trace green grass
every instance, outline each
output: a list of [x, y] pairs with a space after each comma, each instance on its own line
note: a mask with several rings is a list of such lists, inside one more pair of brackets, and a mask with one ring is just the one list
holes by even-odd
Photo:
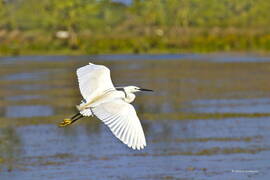
[[183, 34], [175, 32], [173, 34], [169, 31], [162, 36], [154, 35], [144, 35], [140, 36], [131, 34], [129, 35], [121, 35], [117, 34], [113, 35], [98, 35], [93, 37], [82, 33], [78, 33], [76, 43], [69, 42], [72, 40], [58, 39], [49, 33], [43, 32], [36, 33], [28, 32], [17, 32], [17, 37], [12, 37], [12, 32], [6, 34], [0, 46], [0, 55], [4, 56], [7, 55], [25, 55], [48, 54], [68, 54], [72, 55], [85, 54], [103, 54], [126, 53], [171, 53], [194, 52], [206, 53], [209, 52], [232, 52], [239, 51], [243, 52], [247, 51], [260, 52], [268, 52], [270, 49], [270, 36], [264, 32], [256, 32], [239, 30], [233, 34], [225, 30], [216, 34], [205, 31], [195, 32], [191, 30]]
[[[205, 1], [193, 0], [180, 1], [176, 0], [161, 1], [161, 0], [146, 1], [140, 0], [133, 0], [131, 4], [127, 5], [108, 0], [66, 0], [65, 2], [52, 0], [41, 0], [37, 3], [35, 0], [13, 1], [6, 3], [0, 0], [0, 56], [13, 55], [58, 54], [91, 54], [126, 53], [170, 53], [193, 52], [213, 52], [220, 51], [224, 52], [243, 51], [269, 52], [270, 48], [270, 31], [269, 24], [270, 14], [269, 12], [270, 4], [263, 0], [253, 1], [241, 0], [237, 1], [219, 0], [209, 0]], [[62, 39], [56, 38], [56, 31], [66, 31], [71, 35], [66, 39]]]

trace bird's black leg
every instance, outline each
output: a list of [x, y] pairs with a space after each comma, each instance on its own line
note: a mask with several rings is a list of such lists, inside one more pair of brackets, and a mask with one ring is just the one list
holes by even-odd
[[80, 116], [78, 116], [75, 118], [73, 119], [72, 117], [72, 120], [70, 124], [71, 124], [80, 119], [84, 116], [80, 114]]
[[73, 119], [80, 115], [81, 115], [79, 111], [78, 113], [74, 115], [69, 119]]

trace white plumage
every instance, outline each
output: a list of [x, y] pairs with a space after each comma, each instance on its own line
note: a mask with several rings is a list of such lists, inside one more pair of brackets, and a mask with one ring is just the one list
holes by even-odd
[[110, 70], [106, 67], [102, 65], [95, 65], [91, 63], [89, 63], [89, 65], [84, 66], [78, 69], [77, 68], [77, 73], [79, 84], [80, 91], [84, 99], [88, 102], [92, 101], [95, 97], [102, 95], [106, 90], [115, 89], [111, 80], [110, 74]]
[[104, 103], [92, 109], [95, 116], [96, 116], [104, 122], [110, 129], [114, 135], [124, 143], [128, 145], [128, 147], [132, 147], [134, 149], [143, 149], [146, 144], [146, 143], [143, 130], [141, 126], [141, 124], [138, 118], [135, 110], [133, 106], [127, 103], [120, 99], [117, 99], [106, 103]]
[[144, 90], [147, 91], [151, 91], [146, 89], [142, 89], [135, 86], [131, 86], [119, 88], [115, 88], [112, 82], [110, 75], [110, 70], [106, 67], [102, 65], [97, 65], [90, 63], [83, 67], [82, 67], [77, 70], [77, 74], [78, 78], [80, 91], [84, 99], [81, 104], [77, 106], [78, 109], [83, 116], [90, 116], [94, 115], [107, 125], [114, 135], [129, 147], [140, 150], [146, 146], [146, 142], [143, 130], [139, 119], [133, 106], [128, 103], [133, 102], [136, 96], [132, 93]]

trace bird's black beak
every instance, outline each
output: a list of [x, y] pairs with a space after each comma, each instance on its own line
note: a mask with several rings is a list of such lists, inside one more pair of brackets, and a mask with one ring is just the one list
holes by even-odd
[[138, 90], [143, 91], [153, 91], [153, 90], [141, 88]]

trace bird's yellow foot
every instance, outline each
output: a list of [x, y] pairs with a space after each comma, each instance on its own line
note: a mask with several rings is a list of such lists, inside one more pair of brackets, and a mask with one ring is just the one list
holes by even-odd
[[72, 120], [68, 118], [66, 119], [63, 120], [63, 121], [59, 123], [59, 127], [64, 127], [71, 124], [72, 122]]

